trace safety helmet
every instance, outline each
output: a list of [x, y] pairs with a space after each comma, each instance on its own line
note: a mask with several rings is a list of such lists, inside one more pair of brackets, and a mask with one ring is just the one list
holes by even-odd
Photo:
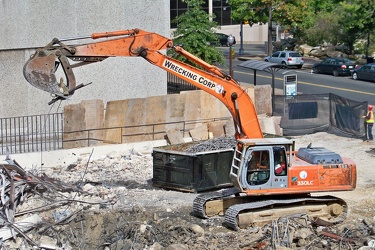
[[368, 109], [371, 110], [373, 109], [373, 105], [368, 105]]

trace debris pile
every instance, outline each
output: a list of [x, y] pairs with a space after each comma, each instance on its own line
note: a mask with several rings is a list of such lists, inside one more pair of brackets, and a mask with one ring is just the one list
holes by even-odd
[[365, 221], [357, 221], [355, 229], [349, 229], [345, 227], [341, 230], [342, 227], [332, 226], [334, 225], [326, 226], [320, 226], [316, 224], [314, 219], [312, 220], [305, 214], [294, 214], [284, 217], [280, 217], [277, 221], [273, 221], [271, 225], [267, 226], [271, 236], [269, 241], [273, 249], [275, 249], [279, 246], [281, 246], [293, 249], [335, 249], [338, 245], [340, 249], [357, 249], [364, 245], [367, 241], [371, 246], [375, 234], [373, 231], [375, 224], [370, 225]]
[[[27, 171], [20, 166], [16, 161], [11, 159], [7, 156], [4, 162], [0, 163], [1, 173], [1, 203], [2, 207], [0, 229], [1, 246], [4, 247], [5, 241], [8, 240], [19, 241], [18, 243], [24, 246], [24, 250], [37, 247], [47, 249], [51, 248], [46, 246], [40, 241], [40, 237], [30, 237], [25, 233], [33, 229], [46, 230], [55, 226], [66, 224], [75, 219], [82, 209], [74, 209], [78, 206], [70, 206], [74, 203], [80, 203], [81, 206], [89, 204], [107, 205], [112, 203], [109, 201], [104, 201], [100, 199], [82, 200], [76, 199], [82, 194], [90, 194], [77, 185], [70, 185], [56, 179], [48, 177], [45, 173], [38, 174], [36, 170]], [[47, 219], [46, 211], [52, 216]]]
[[196, 194], [159, 189], [152, 185], [152, 154], [129, 151], [130, 152], [111, 152], [98, 159], [93, 160], [90, 155], [81, 155], [75, 164], [52, 166], [43, 170], [33, 169], [27, 172], [13, 160], [7, 159], [2, 165], [2, 187], [1, 200], [2, 204], [0, 238], [0, 247], [7, 249], [144, 249], [271, 249], [282, 247], [289, 249], [359, 249], [363, 246], [375, 246], [375, 227], [374, 218], [351, 220], [332, 226], [318, 226], [304, 214], [296, 214], [281, 218], [269, 224], [250, 227], [235, 232], [224, 226], [222, 217], [213, 217], [203, 220], [192, 215], [192, 202]]

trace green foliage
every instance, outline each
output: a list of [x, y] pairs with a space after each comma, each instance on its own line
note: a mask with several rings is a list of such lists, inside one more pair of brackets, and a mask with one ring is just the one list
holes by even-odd
[[280, 24], [281, 25], [288, 27], [293, 28], [300, 25], [304, 20], [304, 19], [309, 13], [307, 9], [308, 4], [309, 0], [290, 0], [288, 1], [283, 1], [279, 2], [276, 6], [274, 6], [273, 20]]
[[247, 21], [249, 24], [251, 26], [257, 23], [261, 23], [264, 24], [268, 22], [268, 6], [261, 0], [229, 0], [229, 3], [232, 8], [231, 17], [235, 20], [239, 22], [242, 22]]
[[[309, 13], [307, 8], [309, 0], [239, 0], [228, 0], [232, 8], [232, 18], [239, 22], [247, 21], [250, 26], [257, 23], [269, 23], [271, 18], [272, 23], [276, 23], [283, 26], [284, 29], [289, 29], [291, 34], [298, 38], [301, 28], [301, 24]], [[268, 40], [269, 44], [271, 44], [271, 37], [269, 33]], [[272, 14], [270, 18], [269, 10], [272, 10]]]
[[266, 24], [269, 20], [269, 8], [272, 8], [272, 21], [284, 26], [294, 26], [302, 22], [302, 21], [306, 15], [306, 8], [309, 0], [291, 0], [287, 1], [279, 0], [229, 0], [229, 4], [231, 5], [232, 9], [232, 18], [239, 22], [244, 21], [248, 21], [250, 26], [256, 23], [261, 23]]
[[339, 33], [339, 39], [341, 42], [349, 47], [350, 54], [353, 54], [355, 42], [359, 39], [363, 30], [363, 23], [360, 21], [363, 20], [363, 13], [359, 11], [360, 7], [356, 4], [347, 3], [343, 2], [337, 7], [338, 17], [339, 15], [338, 23], [340, 28]]
[[350, 51], [354, 52], [354, 44], [360, 40], [362, 45], [365, 38], [367, 45], [367, 50], [370, 50], [372, 38], [375, 34], [375, 0], [229, 0], [232, 10], [232, 18], [239, 22], [248, 21], [251, 26], [256, 23], [261, 23], [265, 24], [269, 21], [268, 10], [272, 5], [272, 22], [282, 25], [284, 29], [289, 29], [289, 32], [302, 43], [306, 43], [310, 45], [315, 46], [326, 42], [333, 45], [342, 44], [348, 46]]
[[327, 42], [333, 45], [341, 44], [346, 45], [349, 49], [349, 53], [354, 53], [354, 46], [361, 38], [365, 38], [369, 34], [374, 32], [375, 23], [373, 18], [371, 18], [371, 14], [374, 15], [373, 11], [375, 7], [374, 1], [366, 0], [341, 1], [335, 0], [324, 1], [312, 0], [309, 4], [308, 9], [311, 10], [308, 18], [301, 24], [305, 28], [302, 37], [308, 44], [313, 46]]
[[304, 41], [311, 46], [315, 46], [323, 43], [324, 42], [334, 45], [338, 44], [338, 39], [340, 27], [339, 26], [338, 19], [339, 19], [337, 15], [333, 15], [330, 13], [322, 12], [315, 18], [315, 25], [307, 29], [306, 28]]
[[343, 0], [310, 0], [308, 4], [309, 10], [312, 11], [312, 14], [316, 15], [321, 12], [325, 12], [332, 13], [340, 3]]
[[[202, 4], [204, 3], [203, 0], [182, 0], [188, 4], [188, 11], [178, 17], [172, 22], [177, 23], [177, 29], [173, 32], [174, 38], [174, 44], [182, 46], [187, 51], [191, 53], [210, 64], [216, 63], [224, 63], [224, 57], [221, 51], [210, 45], [218, 42], [218, 38], [214, 32], [214, 28], [218, 29], [219, 28], [216, 22], [210, 20], [210, 15], [201, 9]], [[168, 52], [175, 58], [189, 64], [195, 64], [171, 50]]]

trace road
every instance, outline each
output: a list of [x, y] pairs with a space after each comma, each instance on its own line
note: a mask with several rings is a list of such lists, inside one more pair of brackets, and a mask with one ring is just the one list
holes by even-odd
[[[308, 63], [301, 69], [293, 68], [286, 70], [281, 70], [275, 73], [275, 88], [279, 90], [278, 93], [284, 89], [284, 75], [297, 75], [297, 90], [299, 94], [322, 94], [331, 93], [356, 101], [362, 102], [366, 101], [370, 104], [375, 104], [375, 83], [373, 82], [354, 80], [349, 76], [344, 76], [334, 77], [333, 75], [315, 74], [311, 73], [311, 65], [315, 62], [307, 59]], [[244, 68], [237, 66], [244, 61], [235, 58], [232, 62], [233, 68], [233, 76], [237, 81], [250, 84], [254, 84], [254, 74], [253, 70]], [[256, 76], [256, 85], [272, 84], [272, 78], [271, 74], [265, 72], [257, 71]], [[244, 47], [254, 53], [260, 53], [257, 58], [261, 60], [263, 55], [261, 51], [251, 50], [253, 48], [258, 49], [262, 47]], [[228, 59], [223, 69], [228, 73], [230, 64]], [[228, 49], [229, 48], [223, 48], [224, 54]]]
[[[297, 92], [303, 94], [321, 94], [332, 93], [356, 101], [367, 101], [368, 103], [375, 104], [375, 84], [372, 82], [360, 81], [356, 81], [347, 76], [334, 77], [330, 75], [312, 74], [310, 69], [291, 69], [287, 70], [281, 70], [275, 73], [275, 88], [282, 90], [284, 89], [284, 75], [297, 75]], [[251, 84], [254, 84], [253, 75], [254, 75], [253, 70], [237, 67], [239, 66], [233, 66], [234, 78], [238, 81]], [[272, 82], [272, 78], [270, 74], [257, 71], [256, 85], [271, 84]]]

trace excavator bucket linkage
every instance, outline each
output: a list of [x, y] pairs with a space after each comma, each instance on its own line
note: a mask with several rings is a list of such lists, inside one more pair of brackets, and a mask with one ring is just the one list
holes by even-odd
[[[66, 57], [60, 57], [60, 60], [56, 55], [57, 50], [50, 51], [43, 49], [39, 49], [34, 55], [33, 54], [24, 66], [23, 73], [25, 78], [29, 83], [35, 87], [52, 94], [60, 97], [67, 98], [71, 95], [69, 92], [69, 87], [75, 88], [75, 79], [74, 75], [71, 71], [71, 69]], [[63, 78], [57, 81], [55, 73], [60, 64], [62, 64], [67, 79], [67, 83], [65, 85]]]
[[[102, 56], [96, 57], [84, 57], [74, 56], [75, 52], [75, 48], [72, 46], [67, 46], [56, 38], [44, 47], [37, 50], [28, 60], [24, 65], [23, 72], [25, 79], [33, 86], [47, 92], [56, 97], [48, 104], [50, 104], [58, 100], [63, 100], [68, 98], [74, 94], [75, 90], [79, 89], [92, 83], [76, 85], [76, 80], [73, 72], [73, 68], [85, 65], [91, 63], [101, 61], [107, 58]], [[72, 65], [71, 65], [68, 59], [68, 57], [74, 61], [80, 61]], [[61, 74], [58, 70], [61, 65], [62, 70]], [[56, 73], [60, 73], [59, 78]]]

